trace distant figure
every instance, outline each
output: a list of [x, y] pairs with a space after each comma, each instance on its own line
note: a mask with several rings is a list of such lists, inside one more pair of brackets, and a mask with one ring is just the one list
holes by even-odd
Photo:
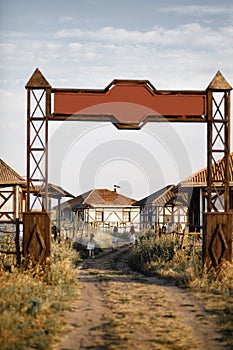
[[172, 231], [172, 223], [169, 221], [168, 220], [166, 227], [166, 233], [171, 233]]
[[94, 234], [91, 234], [90, 237], [89, 241], [87, 245], [87, 250], [89, 250], [89, 257], [90, 257], [94, 258], [94, 254], [95, 244]]
[[113, 239], [112, 237], [113, 249], [116, 245], [118, 248], [118, 228], [115, 226], [113, 230]]
[[163, 224], [162, 229], [162, 233], [165, 234], [166, 234], [166, 229], [167, 229], [165, 224]]
[[56, 241], [58, 232], [56, 225], [53, 225], [52, 228], [52, 232], [54, 241]]
[[134, 226], [132, 225], [130, 229], [130, 245], [133, 246], [135, 245], [136, 239]]
[[179, 222], [177, 225], [177, 233], [181, 234], [182, 232], [182, 224]]
[[157, 224], [156, 228], [156, 232], [159, 236], [160, 238], [161, 236], [162, 230], [160, 224]]

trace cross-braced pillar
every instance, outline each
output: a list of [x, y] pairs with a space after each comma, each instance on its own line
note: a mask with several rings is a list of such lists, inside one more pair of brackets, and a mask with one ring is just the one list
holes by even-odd
[[[47, 193], [48, 191], [48, 151], [47, 147], [48, 141], [48, 119], [50, 112], [51, 86], [37, 68], [36, 70], [26, 85], [27, 93], [27, 211], [31, 211], [35, 209], [43, 211], [47, 211], [48, 207]], [[46, 196], [41, 197], [42, 189]], [[34, 196], [29, 195], [33, 192]]]
[[[207, 153], [208, 157], [207, 162], [207, 212], [205, 215], [206, 229], [203, 248], [204, 252], [204, 263], [209, 267], [218, 265], [225, 260], [231, 261], [232, 253], [232, 213], [230, 213], [230, 195], [229, 191], [230, 173], [230, 92], [232, 88], [226, 81], [219, 71], [210, 84], [207, 89], [207, 132], [208, 148]], [[218, 159], [223, 158], [221, 162]]]
[[51, 86], [37, 68], [26, 85], [27, 93], [27, 194], [26, 211], [24, 214], [24, 231], [23, 248], [24, 256], [30, 255], [30, 259], [34, 261], [40, 258], [42, 260], [50, 255], [50, 222], [47, 214], [48, 208], [48, 119], [50, 115], [51, 93]]

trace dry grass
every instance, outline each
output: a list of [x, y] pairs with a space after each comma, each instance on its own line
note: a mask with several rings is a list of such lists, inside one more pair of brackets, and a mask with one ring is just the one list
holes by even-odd
[[15, 236], [13, 232], [9, 234], [4, 234], [0, 233], [0, 266], [4, 265], [5, 266], [10, 266], [14, 264], [16, 264], [16, 254], [8, 254], [6, 253], [14, 252], [16, 251], [15, 242]]
[[207, 271], [202, 268], [202, 253], [200, 247], [194, 251], [192, 247], [187, 248], [184, 250], [179, 250], [175, 244], [173, 238], [166, 237], [156, 238], [152, 238], [148, 239], [143, 239], [131, 253], [129, 260], [130, 266], [135, 269], [148, 275], [155, 275], [164, 278], [173, 279], [178, 286], [188, 288], [194, 292], [196, 296], [204, 302], [206, 310], [211, 313], [221, 329], [223, 337], [229, 344], [233, 346], [233, 265], [228, 262], [223, 262], [218, 268]]
[[114, 276], [111, 276], [111, 279], [102, 282], [102, 288], [104, 291], [109, 310], [111, 311], [112, 319], [108, 329], [111, 337], [115, 339], [114, 346], [108, 348], [115, 349], [123, 348], [127, 349], [131, 348], [140, 349], [171, 349], [176, 350], [188, 349], [191, 343], [193, 349], [197, 349], [198, 345], [190, 331], [189, 327], [184, 325], [183, 321], [176, 317], [176, 313], [166, 311], [172, 309], [169, 299], [165, 297], [163, 288], [153, 284], [149, 285], [142, 280], [138, 281], [133, 280], [129, 281], [127, 276], [123, 275], [114, 282]]
[[77, 253], [62, 243], [53, 245], [51, 258], [49, 263], [44, 269], [39, 265], [29, 270], [19, 269], [12, 267], [11, 272], [5, 271], [1, 265], [0, 283], [0, 348], [3, 350], [24, 350], [33, 348], [42, 349], [47, 349], [53, 336], [57, 331], [61, 325], [58, 317], [68, 306], [67, 302], [76, 296], [77, 290], [77, 278], [74, 269]]
[[197, 296], [204, 301], [207, 310], [214, 315], [216, 321], [219, 325], [223, 334], [223, 338], [227, 340], [229, 344], [233, 347], [233, 265], [228, 262], [224, 262], [218, 266], [218, 268], [210, 270], [208, 272], [204, 270], [200, 278], [194, 278], [189, 284], [192, 289], [195, 290]]

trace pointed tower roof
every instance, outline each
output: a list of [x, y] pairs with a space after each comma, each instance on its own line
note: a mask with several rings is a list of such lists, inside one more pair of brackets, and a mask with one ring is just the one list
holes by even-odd
[[225, 79], [220, 71], [218, 71], [213, 79], [209, 85], [207, 89], [210, 90], [231, 90], [232, 88], [228, 82]]
[[45, 78], [38, 68], [36, 68], [36, 69], [27, 83], [25, 87], [28, 88], [50, 88], [51, 86]]

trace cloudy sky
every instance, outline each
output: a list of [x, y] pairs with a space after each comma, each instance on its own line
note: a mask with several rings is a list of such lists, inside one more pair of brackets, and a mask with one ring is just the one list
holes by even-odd
[[[204, 90], [219, 69], [229, 83], [233, 85], [233, 4], [231, 0], [214, 1], [163, 0], [68, 0], [64, 1], [30, 0], [0, 0], [0, 104], [1, 158], [22, 175], [26, 175], [26, 92], [24, 87], [37, 66], [53, 87], [103, 88], [115, 78], [122, 79], [148, 79], [157, 89], [176, 90]], [[102, 187], [113, 188], [114, 183], [120, 185], [122, 193], [139, 199], [167, 184], [178, 182], [195, 171], [206, 166], [206, 126], [193, 124], [186, 125], [148, 124], [140, 131], [119, 131], [110, 124], [80, 123], [66, 123], [51, 123], [49, 131], [50, 139], [50, 182], [56, 182], [76, 195], [94, 187]]]

